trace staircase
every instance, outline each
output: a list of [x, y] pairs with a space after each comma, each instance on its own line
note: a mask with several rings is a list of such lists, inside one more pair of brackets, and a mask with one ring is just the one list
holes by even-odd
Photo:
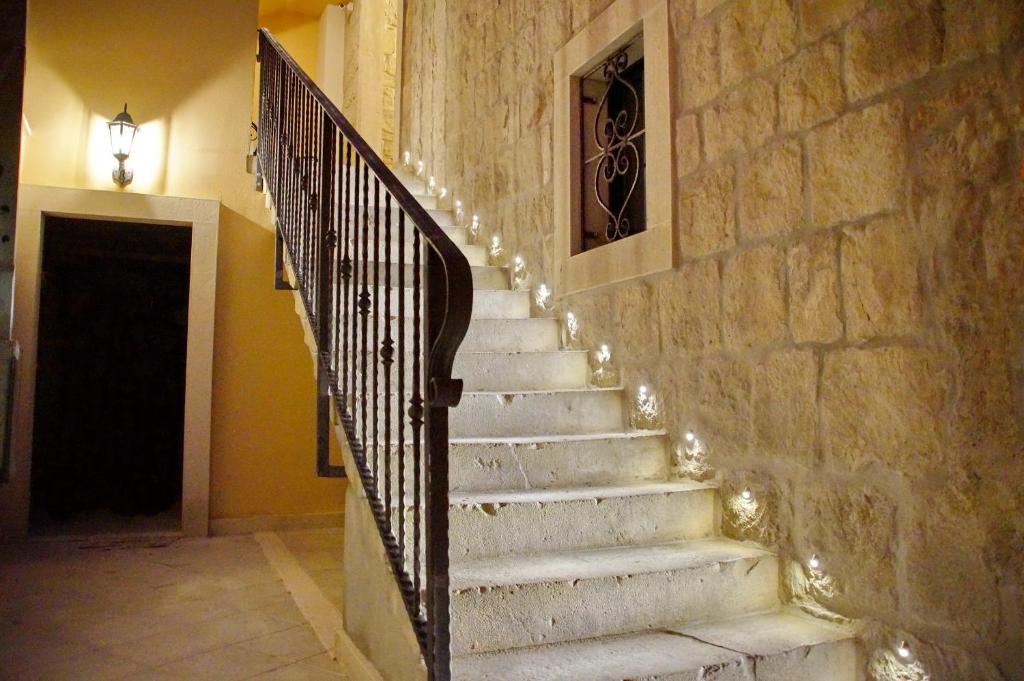
[[660, 680], [854, 681], [857, 664], [856, 645], [848, 632], [779, 604], [779, 561], [774, 553], [718, 536], [718, 491], [713, 484], [673, 480], [663, 431], [629, 431], [623, 390], [590, 388], [587, 352], [561, 349], [558, 320], [530, 317], [530, 292], [510, 290], [506, 268], [487, 267], [484, 247], [467, 244], [466, 230], [455, 225], [453, 213], [435, 210], [436, 202], [414, 176], [399, 176], [472, 264], [474, 290], [473, 318], [452, 372], [466, 382], [462, 403], [450, 412], [450, 559], [453, 678], [462, 681], [585, 681]]
[[[267, 33], [260, 38], [263, 68], [261, 129], [282, 129], [282, 142], [261, 138], [261, 164], [276, 168], [270, 179], [292, 269], [296, 271], [321, 382], [321, 402], [338, 411], [374, 516], [423, 651], [429, 679], [471, 681], [859, 681], [858, 647], [849, 632], [781, 605], [779, 558], [765, 549], [719, 536], [719, 490], [712, 484], [673, 479], [665, 432], [629, 430], [625, 395], [620, 388], [590, 388], [588, 354], [561, 348], [558, 320], [531, 317], [530, 291], [510, 290], [508, 270], [487, 266], [486, 253], [413, 175], [388, 172], [348, 124]], [[431, 354], [437, 346], [420, 343], [420, 316], [431, 339], [434, 314], [458, 311], [461, 256], [448, 250], [453, 243], [471, 267], [473, 294], [469, 327], [449, 374], [464, 382], [461, 395]], [[391, 241], [391, 198], [436, 250], [422, 268], [419, 242]], [[361, 191], [349, 176], [352, 161], [336, 153], [338, 144], [354, 146], [384, 183]], [[420, 298], [419, 267], [437, 281], [443, 264], [448, 306]], [[423, 424], [420, 385], [411, 381], [422, 372], [449, 394], [448, 402], [426, 392], [427, 418]], [[365, 244], [375, 233], [368, 215], [387, 199], [385, 238]], [[368, 363], [367, 328], [373, 329], [372, 358], [385, 357], [384, 369]], [[299, 92], [299, 126], [287, 122], [294, 92]], [[381, 372], [410, 379], [400, 385], [376, 382]], [[320, 153], [322, 171], [305, 160]], [[378, 401], [393, 407], [379, 419]], [[349, 257], [354, 254], [355, 276], [349, 278]], [[362, 351], [355, 349], [361, 327]]]

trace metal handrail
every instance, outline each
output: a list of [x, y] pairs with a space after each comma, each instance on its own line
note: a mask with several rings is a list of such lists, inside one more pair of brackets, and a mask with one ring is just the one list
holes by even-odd
[[259, 173], [275, 208], [279, 289], [285, 259], [290, 265], [316, 342], [318, 361], [318, 475], [341, 476], [345, 470], [329, 463], [330, 411], [332, 407], [343, 429], [432, 680], [450, 680], [450, 640], [448, 538], [448, 409], [459, 404], [464, 384], [451, 376], [455, 356], [469, 326], [473, 297], [472, 274], [466, 257], [337, 108], [266, 29], [259, 30], [260, 100], [257, 151]]

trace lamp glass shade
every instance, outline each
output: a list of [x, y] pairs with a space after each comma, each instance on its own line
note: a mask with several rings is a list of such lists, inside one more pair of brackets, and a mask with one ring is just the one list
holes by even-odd
[[108, 125], [110, 136], [111, 150], [114, 157], [120, 161], [127, 159], [130, 154], [137, 128], [127, 110], [127, 105], [125, 105], [124, 111], [118, 114]]

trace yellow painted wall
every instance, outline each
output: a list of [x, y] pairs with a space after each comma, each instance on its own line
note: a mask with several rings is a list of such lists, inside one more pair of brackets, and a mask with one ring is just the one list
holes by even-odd
[[260, 26], [269, 29], [283, 46], [306, 72], [315, 78], [317, 65], [317, 50], [319, 39], [319, 22], [320, 14], [306, 14], [288, 10], [266, 14], [261, 12], [259, 19]]
[[125, 102], [141, 127], [133, 158], [136, 179], [127, 191], [222, 200], [216, 307], [212, 447], [211, 518], [224, 518], [254, 515], [335, 512], [343, 507], [344, 481], [316, 479], [314, 472], [314, 386], [311, 361], [289, 294], [273, 290], [273, 237], [262, 202], [243, 166], [248, 140], [258, 13], [258, 0], [170, 0], [141, 4], [124, 0], [29, 0], [25, 113], [31, 132], [23, 149], [22, 183], [115, 191], [109, 177], [112, 162], [105, 123]]

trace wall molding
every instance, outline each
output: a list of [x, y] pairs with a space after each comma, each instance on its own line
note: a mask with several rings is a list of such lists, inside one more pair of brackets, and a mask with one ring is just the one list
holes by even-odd
[[20, 185], [17, 212], [17, 239], [15, 245], [15, 291], [12, 339], [20, 345], [22, 355], [17, 368], [12, 432], [10, 481], [0, 487], [0, 537], [20, 537], [28, 534], [40, 285], [42, 257], [42, 226], [45, 215], [75, 218], [189, 226], [192, 230], [186, 372], [182, 497], [182, 533], [192, 536], [205, 536], [209, 530], [212, 379], [214, 328], [220, 202], [215, 200], [28, 185]]

